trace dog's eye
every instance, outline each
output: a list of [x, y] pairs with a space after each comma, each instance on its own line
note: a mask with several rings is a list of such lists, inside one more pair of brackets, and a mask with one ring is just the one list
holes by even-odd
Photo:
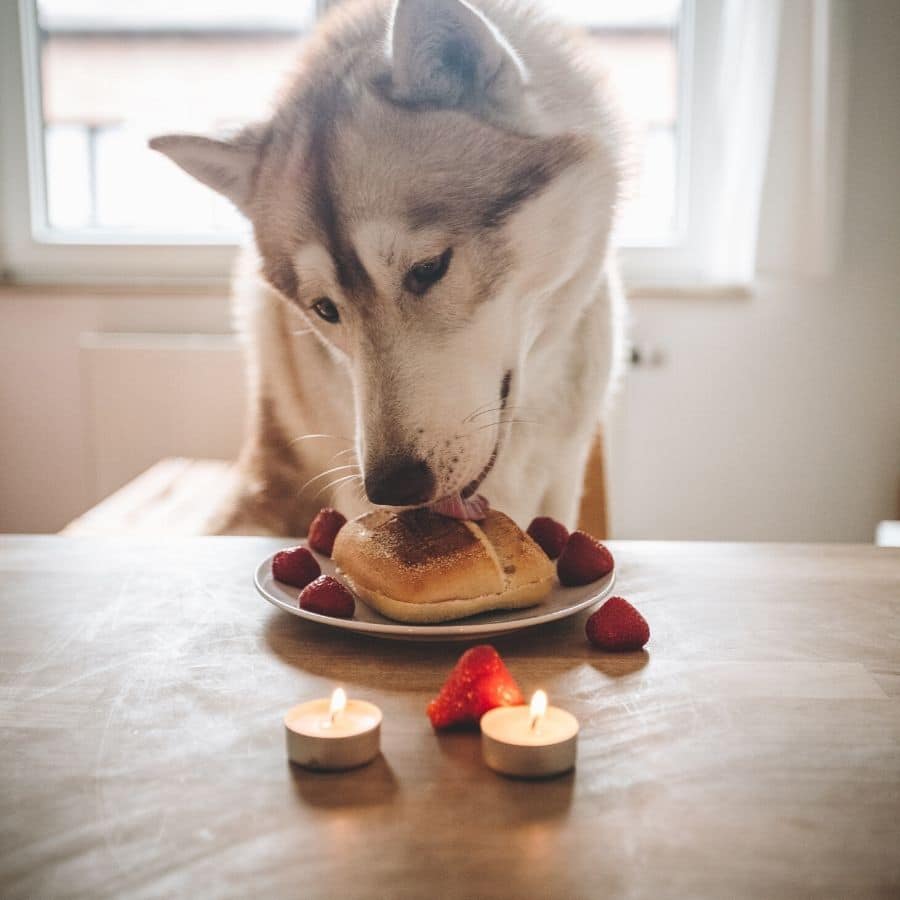
[[404, 287], [409, 291], [415, 294], [422, 294], [431, 286], [440, 280], [447, 272], [452, 255], [452, 249], [448, 248], [441, 255], [418, 263], [411, 267], [404, 280]]
[[337, 323], [341, 317], [338, 309], [334, 303], [328, 298], [321, 298], [314, 303], [312, 307], [319, 316], [324, 320], [330, 323]]

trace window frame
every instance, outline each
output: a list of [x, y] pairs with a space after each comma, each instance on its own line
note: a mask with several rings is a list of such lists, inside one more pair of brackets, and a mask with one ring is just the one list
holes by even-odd
[[[0, 276], [21, 283], [58, 283], [227, 284], [241, 240], [217, 235], [192, 234], [185, 236], [98, 231], [90, 235], [51, 228], [46, 223], [46, 187], [36, 0], [0, 4], [0, 123], [3, 132], [0, 165]], [[703, 233], [696, 212], [696, 192], [706, 187], [691, 150], [702, 137], [703, 97], [698, 88], [704, 80], [696, 74], [709, 54], [710, 23], [715, 0], [683, 0], [678, 33], [678, 118], [676, 128], [676, 225], [672, 243], [617, 247], [617, 253], [627, 286], [633, 290], [684, 289], [699, 281], [697, 260]], [[318, 0], [321, 13], [329, 0]]]

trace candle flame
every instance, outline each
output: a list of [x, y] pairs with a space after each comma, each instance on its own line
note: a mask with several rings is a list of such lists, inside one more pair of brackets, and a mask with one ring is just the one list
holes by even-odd
[[329, 711], [331, 724], [336, 720], [336, 718], [345, 710], [347, 703], [347, 696], [344, 688], [338, 687], [332, 692]]
[[546, 692], [542, 690], [537, 690], [533, 695], [530, 704], [530, 726], [532, 730], [535, 730], [546, 712], [547, 708], [548, 700]]

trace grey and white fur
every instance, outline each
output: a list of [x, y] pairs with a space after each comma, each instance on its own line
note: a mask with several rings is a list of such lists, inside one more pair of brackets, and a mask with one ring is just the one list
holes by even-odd
[[622, 141], [591, 46], [526, 4], [505, 0], [404, 0], [377, 2], [343, 3], [326, 18], [302, 50], [297, 69], [271, 117], [226, 141], [187, 135], [160, 136], [150, 144], [201, 181], [228, 197], [253, 223], [254, 243], [244, 252], [233, 292], [249, 363], [251, 415], [236, 492], [224, 500], [214, 529], [236, 533], [303, 534], [317, 509], [328, 502], [351, 516], [378, 504], [409, 507], [478, 491], [523, 526], [538, 513], [575, 525], [587, 456], [623, 359], [623, 298], [609, 241], [623, 180]]

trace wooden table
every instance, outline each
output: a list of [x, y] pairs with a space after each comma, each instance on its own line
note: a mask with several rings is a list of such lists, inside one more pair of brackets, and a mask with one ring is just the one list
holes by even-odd
[[[255, 538], [128, 539], [13, 537], [0, 540], [2, 610], [0, 720], [0, 895], [5, 898], [286, 896], [356, 898], [505, 897], [898, 897], [900, 887], [900, 551], [859, 546], [614, 543], [621, 591], [645, 612], [654, 633], [646, 654], [604, 655], [583, 641], [583, 616], [495, 642], [526, 694], [540, 685], [582, 721], [577, 770], [559, 779], [533, 783], [504, 779], [483, 767], [476, 734], [434, 735], [422, 711], [461, 651], [460, 645], [414, 645], [362, 638], [295, 619], [264, 604], [251, 588], [252, 567], [280, 542]], [[286, 763], [281, 715], [302, 698], [325, 695], [337, 681], [384, 709], [383, 757], [364, 769], [330, 776], [293, 769]]]

